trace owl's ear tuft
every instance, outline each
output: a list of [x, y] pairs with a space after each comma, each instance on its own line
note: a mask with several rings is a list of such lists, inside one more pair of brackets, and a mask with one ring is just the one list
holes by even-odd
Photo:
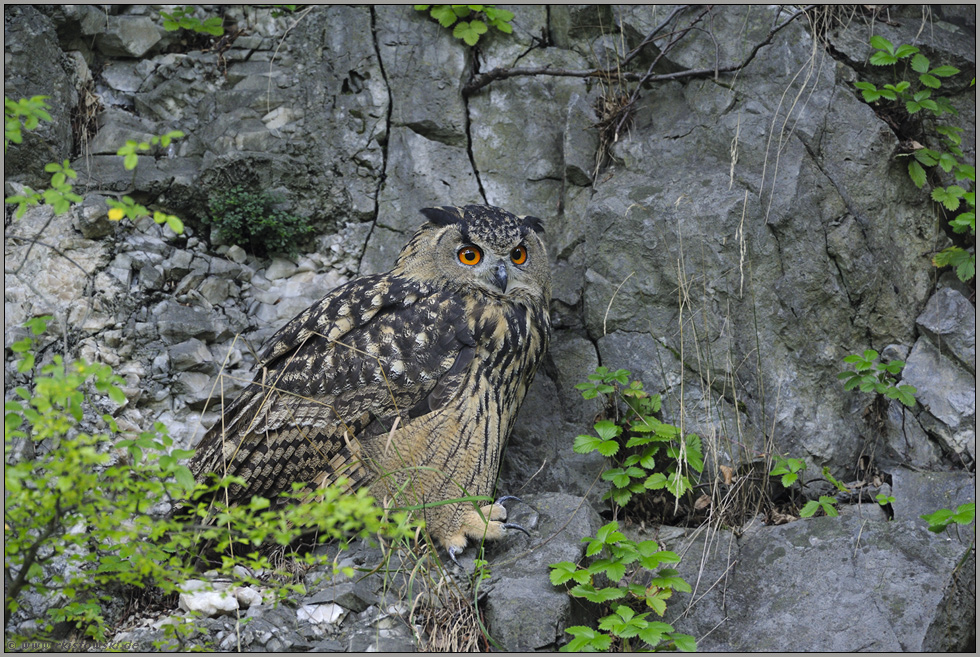
[[526, 215], [521, 217], [527, 227], [531, 228], [533, 230], [537, 233], [544, 233], [544, 228], [543, 223], [541, 219], [530, 215]]
[[440, 207], [426, 208], [419, 210], [430, 222], [438, 226], [445, 226], [460, 223], [463, 219], [461, 209], [451, 206], [442, 206]]

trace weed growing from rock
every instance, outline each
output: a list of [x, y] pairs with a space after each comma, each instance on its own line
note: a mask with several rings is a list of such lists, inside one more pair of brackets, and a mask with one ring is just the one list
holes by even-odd
[[[868, 81], [854, 82], [865, 101], [877, 105], [883, 103], [879, 110], [891, 125], [902, 124], [907, 119], [919, 119], [920, 131], [934, 143], [935, 148], [930, 148], [912, 139], [908, 170], [911, 180], [920, 190], [928, 182], [927, 168], [931, 170], [933, 179], [931, 198], [949, 213], [957, 213], [948, 223], [954, 234], [969, 234], [975, 239], [975, 166], [962, 161], [965, 157], [961, 147], [963, 129], [953, 125], [938, 123], [935, 119], [958, 114], [948, 98], [935, 94], [943, 87], [943, 81], [960, 73], [959, 69], [946, 65], [933, 67], [929, 59], [916, 47], [904, 44], [896, 46], [879, 34], [870, 38], [870, 44], [875, 50], [868, 61], [874, 66], [892, 66], [897, 80], [879, 87]], [[960, 280], [966, 282], [975, 277], [975, 255], [960, 246], [951, 246], [933, 256], [933, 264], [938, 267], [953, 266]], [[954, 179], [954, 184], [942, 184], [940, 170]], [[906, 65], [905, 74], [899, 75], [897, 69], [899, 62]], [[927, 122], [932, 128], [931, 132], [926, 130]], [[969, 85], [975, 87], [975, 77]]]
[[904, 361], [898, 360], [893, 360], [886, 362], [878, 362], [879, 355], [877, 351], [869, 349], [860, 354], [852, 354], [845, 357], [844, 362], [850, 364], [853, 369], [840, 372], [837, 377], [844, 382], [844, 388], [849, 391], [856, 388], [863, 392], [872, 392], [890, 399], [896, 399], [909, 408], [914, 408], [916, 402], [914, 396], [918, 390], [912, 385], [898, 383], [898, 377], [905, 365]]
[[[556, 585], [572, 583], [569, 595], [607, 606], [610, 613], [599, 619], [598, 630], [583, 625], [565, 630], [574, 637], [561, 651], [607, 651], [617, 639], [625, 651], [654, 648], [693, 651], [697, 646], [692, 636], [674, 631], [670, 624], [648, 619], [652, 613], [661, 618], [666, 610], [666, 602], [675, 591], [691, 592], [691, 588], [675, 570], [663, 565], [680, 562], [680, 557], [673, 552], [661, 549], [656, 541], [632, 541], [619, 531], [619, 522], [614, 520], [599, 529], [595, 537], [585, 537], [587, 558], [598, 557], [588, 567], [570, 562], [551, 564], [551, 582]], [[660, 396], [644, 392], [641, 381], [629, 381], [630, 371], [600, 367], [584, 382], [576, 385], [586, 400], [604, 395], [615, 409], [620, 401], [625, 404], [627, 411], [613, 419], [603, 419], [594, 424], [596, 435], [580, 435], [575, 439], [574, 451], [585, 454], [595, 451], [614, 460], [615, 467], [604, 471], [601, 478], [614, 486], [603, 496], [620, 509], [648, 491], [668, 491], [676, 503], [693, 489], [689, 476], [692, 470], [700, 473], [704, 467], [700, 438], [693, 434], [684, 437], [677, 427], [662, 422], [654, 416], [660, 411]]]
[[[72, 204], [82, 202], [82, 197], [74, 193], [71, 181], [77, 179], [77, 173], [71, 168], [69, 160], [60, 163], [50, 163], [45, 166], [45, 171], [52, 174], [49, 188], [38, 192], [24, 185], [19, 193], [5, 198], [5, 203], [16, 205], [15, 218], [21, 218], [29, 207], [43, 203], [51, 206], [55, 214], [66, 212]], [[22, 131], [36, 129], [41, 120], [51, 122], [51, 118], [47, 111], [51, 107], [46, 103], [47, 96], [35, 96], [30, 99], [22, 99], [15, 102], [5, 97], [5, 153], [9, 143], [22, 144]], [[156, 223], [165, 224], [176, 234], [183, 234], [183, 222], [176, 216], [157, 210], [152, 213], [144, 206], [137, 203], [129, 196], [124, 196], [121, 201], [110, 199], [106, 201], [110, 208], [108, 215], [109, 219], [117, 221], [125, 217], [135, 220], [142, 216], [152, 216]], [[172, 141], [185, 136], [182, 131], [175, 130], [160, 136], [154, 136], [148, 143], [129, 140], [116, 153], [124, 159], [124, 168], [134, 171], [134, 179], [140, 151], [149, 151], [156, 146], [169, 147]]]

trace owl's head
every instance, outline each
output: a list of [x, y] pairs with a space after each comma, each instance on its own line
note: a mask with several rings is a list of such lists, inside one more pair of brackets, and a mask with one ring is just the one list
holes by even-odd
[[515, 299], [523, 298], [535, 303], [550, 302], [551, 274], [546, 251], [540, 235], [543, 231], [541, 220], [531, 216], [519, 216], [492, 206], [469, 205], [462, 207], [444, 206], [420, 210], [428, 220], [401, 252], [395, 271], [423, 281], [477, 289], [494, 298]]

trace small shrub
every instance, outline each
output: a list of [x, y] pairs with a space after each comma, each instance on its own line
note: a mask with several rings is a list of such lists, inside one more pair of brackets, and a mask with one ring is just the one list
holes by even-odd
[[[626, 652], [635, 649], [669, 649], [692, 651], [696, 649], [695, 638], [675, 631], [670, 624], [648, 618], [651, 612], [661, 618], [666, 610], [666, 602], [674, 591], [690, 592], [691, 588], [674, 569], [661, 566], [681, 561], [675, 553], [661, 549], [656, 541], [633, 542], [619, 531], [619, 523], [614, 520], [601, 528], [594, 537], [585, 537], [587, 558], [601, 556], [586, 567], [569, 562], [551, 564], [551, 582], [556, 585], [574, 583], [568, 595], [608, 606], [608, 614], [599, 619], [598, 630], [584, 626], [569, 627], [566, 631], [574, 637], [561, 651], [607, 651], [617, 638]], [[602, 478], [613, 485], [604, 497], [620, 508], [648, 490], [665, 490], [678, 499], [693, 489], [687, 474], [689, 468], [701, 472], [703, 465], [700, 438], [693, 433], [683, 438], [678, 428], [662, 422], [653, 416], [660, 411], [661, 397], [644, 392], [641, 381], [629, 381], [630, 371], [600, 367], [577, 386], [586, 400], [603, 395], [611, 405], [625, 404], [627, 412], [616, 420], [604, 419], [594, 424], [595, 435], [580, 435], [575, 439], [573, 451], [584, 454], [597, 451], [605, 457], [615, 458], [614, 467], [603, 472]], [[599, 576], [606, 577], [612, 586], [601, 586]]]
[[[208, 487], [197, 484], [182, 460], [192, 455], [192, 451], [175, 449], [162, 423], [135, 435], [123, 436], [110, 414], [101, 414], [102, 428], [90, 430], [101, 411], [125, 403], [120, 379], [107, 365], [65, 361], [59, 354], [35, 373], [32, 386], [14, 388], [15, 397], [5, 404], [5, 628], [28, 592], [51, 597], [50, 623], [41, 628], [42, 638], [53, 630], [53, 622], [70, 622], [96, 641], [106, 640], [105, 604], [125, 589], [154, 587], [166, 594], [178, 591], [182, 583], [193, 576], [201, 541], [209, 542], [224, 554], [217, 571], [238, 582], [266, 587], [279, 599], [304, 590], [302, 582], [260, 581], [237, 573], [276, 570], [261, 545], [288, 546], [307, 531], [315, 530], [318, 542], [340, 539], [342, 549], [351, 537], [381, 536], [399, 541], [411, 535], [406, 513], [387, 513], [378, 507], [365, 488], [349, 494], [341, 483], [317, 490], [317, 501], [287, 505], [274, 512], [270, 501], [258, 496], [240, 507], [200, 504], [187, 508], [189, 519], [208, 518], [215, 522], [204, 527], [167, 515], [155, 506], [163, 502], [175, 503], [191, 494], [207, 494], [240, 479], [227, 478]], [[36, 370], [34, 343], [51, 317], [41, 317], [27, 323], [32, 335], [14, 343], [11, 349], [22, 356], [17, 369], [24, 374]], [[325, 556], [292, 555], [299, 564], [330, 566]], [[28, 441], [32, 458], [16, 457], [16, 445]], [[176, 637], [186, 629], [177, 626], [171, 634]], [[288, 496], [295, 498], [309, 495], [295, 491]]]
[[300, 242], [313, 233], [314, 229], [307, 219], [290, 214], [275, 206], [285, 200], [281, 196], [271, 193], [248, 190], [240, 185], [226, 190], [211, 193], [208, 204], [210, 218], [206, 221], [216, 228], [219, 238], [228, 243], [251, 248], [256, 254], [263, 255], [276, 253], [295, 254]]

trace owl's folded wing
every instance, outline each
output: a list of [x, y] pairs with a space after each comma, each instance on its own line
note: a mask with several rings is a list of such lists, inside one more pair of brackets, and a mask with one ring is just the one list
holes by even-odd
[[389, 428], [397, 416], [407, 419], [436, 409], [451, 398], [474, 351], [473, 331], [467, 322], [464, 304], [448, 292], [428, 289], [397, 275], [384, 274], [360, 278], [341, 286], [289, 322], [269, 342], [253, 382], [225, 410], [221, 420], [203, 437], [189, 466], [197, 479], [203, 482], [211, 473], [239, 475], [247, 484], [229, 486], [229, 501], [235, 502], [259, 495], [270, 498], [300, 482], [316, 485], [345, 476], [354, 488], [369, 476], [356, 436], [374, 422]]

